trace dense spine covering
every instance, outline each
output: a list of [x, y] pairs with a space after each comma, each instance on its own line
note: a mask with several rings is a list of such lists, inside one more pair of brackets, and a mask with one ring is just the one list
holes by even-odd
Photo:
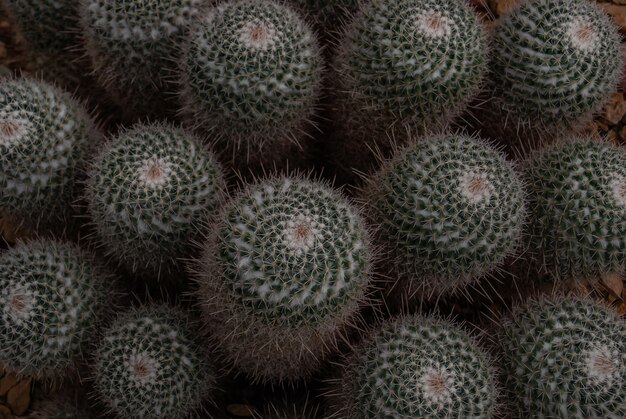
[[623, 417], [626, 407], [626, 329], [623, 318], [617, 317], [615, 311], [591, 300], [577, 297], [554, 297], [531, 301], [513, 311], [508, 321], [503, 325], [498, 340], [502, 346], [503, 364], [512, 412], [516, 417], [611, 418]]
[[162, 115], [165, 109], [173, 107], [166, 94], [174, 88], [166, 80], [174, 78], [176, 63], [180, 56], [187, 33], [196, 18], [204, 8], [202, 0], [151, 0], [137, 1], [115, 0], [81, 0], [81, 23], [87, 52], [91, 59], [95, 75], [118, 102], [124, 105], [123, 109], [129, 115], [149, 116]]
[[199, 408], [204, 398], [212, 389], [215, 377], [209, 363], [208, 355], [202, 347], [193, 321], [181, 310], [161, 305], [133, 309], [120, 315], [105, 331], [96, 350], [94, 372], [96, 395], [111, 411], [121, 418], [180, 418], [187, 417]]
[[46, 83], [25, 79], [0, 79], [0, 210], [23, 219], [37, 226], [40, 222], [46, 225], [67, 221], [71, 212], [70, 205], [77, 197], [77, 184], [83, 176], [83, 169], [97, 135], [89, 118], [81, 106], [66, 93]]
[[191, 124], [207, 132], [237, 159], [248, 160], [264, 159], [267, 163], [286, 157], [280, 153], [289, 151], [294, 143], [301, 143], [306, 137], [320, 91], [322, 63], [319, 46], [312, 29], [292, 10], [279, 2], [242, 0], [226, 2], [215, 7], [194, 31], [183, 64], [182, 97]]
[[541, 142], [569, 130], [576, 130], [590, 120], [593, 113], [601, 108], [617, 84], [621, 74], [623, 65], [619, 32], [608, 16], [593, 2], [585, 0], [532, 0], [524, 2], [501, 18], [495, 28], [492, 69], [488, 90], [490, 98], [489, 113], [481, 116], [488, 129], [505, 140], [513, 142]]
[[71, 244], [45, 240], [19, 244], [0, 255], [0, 363], [5, 369], [21, 374], [42, 377], [60, 376], [73, 368], [84, 352], [85, 345], [93, 336], [97, 324], [104, 313], [105, 305], [110, 304], [110, 277], [94, 257]]
[[405, 316], [387, 322], [373, 332], [365, 342], [356, 348], [346, 367], [341, 383], [340, 396], [341, 404], [338, 408], [340, 417], [350, 419], [417, 418], [431, 417], [484, 418], [493, 417], [498, 405], [498, 390], [495, 378], [496, 369], [487, 355], [468, 334], [451, 322], [432, 317], [414, 316]]
[[612, 271], [623, 272], [626, 267], [626, 153], [624, 149], [606, 142], [580, 137], [549, 146], [536, 152], [526, 163], [525, 180], [528, 186], [529, 205], [531, 216], [528, 251], [532, 260], [541, 264], [541, 268], [557, 279], [583, 279]]
[[514, 250], [521, 237], [525, 216], [524, 194], [521, 181], [513, 167], [499, 152], [479, 139], [459, 134], [444, 134], [423, 138], [402, 150], [376, 175], [370, 179], [366, 198], [372, 208], [371, 217], [373, 223], [379, 225], [379, 240], [387, 247], [388, 261], [402, 281], [396, 290], [410, 296], [419, 291], [422, 297], [436, 297], [462, 289], [482, 276], [494, 271]]
[[358, 213], [345, 198], [322, 183], [296, 178], [281, 177], [268, 179], [249, 186], [225, 206], [206, 244], [197, 277], [200, 287], [198, 295], [208, 327], [227, 359], [256, 379], [264, 381], [275, 380], [293, 381], [309, 375], [319, 367], [323, 359], [335, 346], [337, 337], [356, 319], [360, 302], [365, 299], [370, 277], [371, 253], [367, 232]]
[[97, 157], [93, 165], [87, 185], [87, 199], [90, 213], [101, 243], [106, 251], [130, 271], [150, 277], [170, 277], [183, 271], [178, 258], [189, 257], [192, 242], [202, 234], [210, 217], [222, 199], [225, 187], [224, 175], [213, 154], [197, 140], [178, 128], [158, 123], [154, 124], [139, 124], [124, 132], [108, 144]]

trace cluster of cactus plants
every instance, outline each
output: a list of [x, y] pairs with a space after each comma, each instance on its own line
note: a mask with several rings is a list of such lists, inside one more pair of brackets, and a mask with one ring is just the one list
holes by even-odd
[[[139, 418], [223, 417], [221, 385], [234, 378], [262, 388], [303, 388], [306, 394], [326, 393], [324, 398], [284, 397], [249, 413], [270, 418], [379, 418], [539, 416], [544, 417], [621, 417], [626, 411], [626, 329], [622, 318], [595, 297], [564, 293], [566, 284], [583, 285], [626, 270], [626, 148], [580, 130], [604, 103], [619, 81], [624, 63], [617, 30], [602, 11], [587, 0], [528, 0], [504, 15], [488, 30], [465, 0], [290, 0], [133, 0], [29, 1], [1, 0], [34, 57], [36, 74], [0, 78], [0, 222], [9, 217], [32, 231], [34, 236], [0, 250], [0, 367], [10, 373], [61, 384], [60, 396], [31, 411], [31, 417], [72, 416]], [[478, 334], [473, 311], [481, 322], [488, 311], [502, 319]], [[95, 407], [76, 402], [71, 385], [86, 384], [76, 394], [95, 400]], [[507, 284], [509, 271], [523, 277], [519, 283]]]

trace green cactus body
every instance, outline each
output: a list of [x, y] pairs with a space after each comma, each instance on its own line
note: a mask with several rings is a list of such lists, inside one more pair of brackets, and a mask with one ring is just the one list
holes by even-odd
[[386, 323], [357, 348], [346, 368], [341, 384], [340, 396], [342, 417], [350, 419], [423, 418], [431, 417], [484, 418], [492, 417], [496, 409], [498, 391], [495, 381], [495, 369], [490, 359], [468, 334], [450, 322], [431, 317], [405, 316]]
[[451, 293], [466, 286], [499, 266], [514, 250], [521, 235], [525, 217], [524, 197], [521, 183], [512, 165], [497, 151], [478, 139], [458, 134], [446, 134], [425, 138], [409, 146], [388, 163], [370, 182], [368, 199], [372, 207], [372, 222], [380, 225], [380, 240], [388, 247], [389, 261], [405, 285], [395, 288], [408, 295], [418, 292], [427, 297]]
[[199, 407], [203, 399], [212, 390], [214, 378], [205, 352], [198, 340], [194, 325], [181, 310], [165, 306], [151, 306], [134, 309], [121, 315], [105, 332], [96, 350], [94, 370], [95, 391], [99, 399], [121, 418], [180, 418], [187, 417]]
[[[298, 15], [288, 7], [276, 2], [243, 0], [227, 2], [213, 9], [194, 32], [184, 61], [182, 98], [193, 125], [197, 125], [237, 156], [253, 159], [264, 158], [269, 161], [282, 156], [278, 153], [292, 143], [297, 143], [304, 139], [320, 90], [322, 61], [318, 44], [312, 31]], [[271, 151], [277, 151], [268, 158], [265, 154]]]
[[587, 299], [575, 297], [558, 297], [531, 301], [514, 311], [507, 323], [503, 325], [499, 338], [503, 353], [503, 364], [512, 412], [517, 417], [604, 418], [621, 418], [626, 410], [626, 329], [623, 319], [618, 318], [614, 310]]
[[0, 255], [0, 363], [5, 369], [21, 374], [39, 377], [49, 377], [60, 376], [75, 366], [75, 362], [82, 357], [85, 344], [93, 337], [95, 326], [101, 319], [105, 305], [109, 303], [110, 293], [106, 290], [110, 283], [110, 277], [93, 257], [73, 245], [54, 241], [35, 241], [18, 245]]
[[525, 2], [501, 18], [495, 28], [491, 84], [489, 90], [492, 103], [490, 107], [492, 115], [483, 118], [501, 132], [496, 134], [506, 139], [526, 142], [530, 140], [540, 141], [584, 125], [591, 117], [593, 112], [600, 109], [616, 86], [622, 71], [621, 37], [609, 17], [592, 2], [584, 0], [531, 0]]
[[[368, 238], [360, 216], [343, 197], [323, 184], [298, 178], [272, 178], [250, 186], [225, 207], [205, 248], [197, 279], [200, 284], [199, 298], [203, 306], [209, 329], [229, 360], [255, 378], [262, 380], [294, 380], [309, 375], [318, 368], [324, 356], [334, 347], [337, 336], [356, 315], [359, 304], [365, 297], [371, 259]], [[243, 340], [249, 345], [240, 345]]]
[[146, 115], [160, 115], [167, 109], [172, 107], [165, 92], [174, 88], [165, 81], [173, 78], [176, 62], [179, 58], [187, 32], [196, 18], [204, 8], [202, 0], [151, 0], [137, 1], [115, 0], [82, 0], [81, 13], [86, 47], [96, 74], [100, 81], [124, 107], [127, 114]]
[[531, 221], [528, 247], [532, 259], [541, 263], [543, 268], [555, 278], [581, 279], [612, 271], [623, 272], [626, 267], [626, 154], [623, 149], [613, 145], [585, 138], [578, 138], [551, 146], [537, 152], [526, 162], [525, 179], [528, 186]]
[[0, 210], [21, 218], [32, 224], [52, 224], [68, 218], [71, 203], [77, 198], [77, 184], [82, 175], [84, 163], [89, 156], [95, 135], [91, 122], [83, 109], [67, 94], [45, 83], [25, 79], [21, 80], [0, 80]]
[[206, 221], [221, 200], [225, 187], [223, 174], [213, 155], [198, 141], [180, 129], [161, 124], [139, 124], [117, 137], [102, 150], [93, 165], [87, 187], [87, 198], [89, 209], [101, 243], [110, 254], [130, 271], [152, 277], [170, 277], [183, 271], [177, 258], [189, 257], [191, 242], [203, 232]]

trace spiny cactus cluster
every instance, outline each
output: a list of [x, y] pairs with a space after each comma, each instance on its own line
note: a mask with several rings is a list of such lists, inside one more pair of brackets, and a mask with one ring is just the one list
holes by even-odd
[[499, 339], [504, 357], [503, 363], [512, 411], [516, 416], [588, 418], [620, 418], [626, 410], [626, 329], [623, 319], [618, 318], [613, 310], [586, 298], [574, 297], [559, 297], [533, 300], [515, 310], [500, 332]]
[[[239, 367], [259, 379], [292, 379], [314, 372], [336, 337], [356, 313], [369, 281], [369, 271], [372, 257], [367, 234], [358, 212], [341, 196], [323, 184], [298, 178], [280, 177], [267, 179], [249, 187], [227, 204], [214, 228], [214, 234], [206, 244], [201, 267], [197, 276], [200, 286], [199, 297], [212, 333], [228, 357]], [[251, 352], [246, 345], [241, 345], [242, 339], [257, 349]]]
[[86, 192], [89, 209], [101, 243], [121, 264], [131, 271], [149, 277], [168, 277], [183, 270], [177, 259], [189, 256], [192, 241], [198, 238], [205, 229], [207, 220], [220, 202], [224, 188], [224, 176], [221, 168], [211, 153], [198, 141], [180, 129], [162, 124], [139, 124], [124, 132], [108, 144], [94, 161]]

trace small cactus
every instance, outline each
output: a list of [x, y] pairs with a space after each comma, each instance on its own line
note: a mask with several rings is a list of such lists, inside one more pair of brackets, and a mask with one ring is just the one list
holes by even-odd
[[198, 296], [203, 308], [208, 328], [229, 361], [260, 381], [278, 380], [291, 381], [308, 376], [320, 366], [322, 359], [335, 347], [337, 338], [356, 317], [360, 302], [365, 298], [370, 276], [371, 253], [367, 234], [360, 216], [347, 200], [324, 184], [299, 178], [269, 178], [248, 187], [225, 206], [206, 244], [197, 277], [200, 287]]
[[340, 383], [339, 396], [342, 405], [337, 407], [342, 418], [351, 419], [452, 417], [461, 418], [492, 418], [498, 406], [498, 389], [496, 385], [494, 364], [485, 353], [466, 332], [448, 321], [432, 317], [414, 316], [404, 316], [388, 322], [370, 335], [366, 342], [357, 347], [346, 367]]
[[192, 241], [201, 235], [209, 217], [221, 200], [225, 188], [224, 175], [212, 154], [198, 141], [180, 129], [161, 124], [138, 124], [118, 136], [103, 149], [94, 162], [87, 185], [87, 202], [101, 245], [122, 265], [132, 272], [151, 277], [170, 277], [183, 271], [177, 259], [189, 256]]
[[165, 306], [150, 306], [133, 309], [120, 315], [106, 331], [96, 349], [94, 375], [97, 398], [121, 418], [181, 418], [186, 417], [198, 409], [203, 399], [213, 387], [214, 375], [209, 365], [207, 355], [198, 341], [197, 333], [191, 320], [180, 310]]
[[609, 17], [593, 2], [585, 0], [528, 0], [499, 19], [494, 31], [493, 62], [488, 90], [491, 103], [487, 105], [488, 114], [480, 115], [490, 132], [508, 142], [541, 143], [567, 131], [576, 130], [590, 120], [594, 112], [600, 110], [619, 81], [623, 66], [621, 47], [621, 36]]
[[47, 378], [61, 376], [76, 366], [76, 362], [82, 357], [86, 343], [90, 341], [95, 331], [95, 326], [101, 319], [106, 304], [110, 304], [109, 297], [110, 277], [91, 255], [70, 244], [44, 240], [19, 244], [0, 255], [0, 364], [6, 369], [15, 373]]
[[513, 166], [497, 151], [479, 139], [459, 134], [443, 134], [424, 138], [407, 147], [386, 164], [381, 171], [370, 179], [366, 198], [370, 205], [372, 222], [379, 225], [380, 241], [386, 245], [390, 264], [404, 282], [397, 290], [410, 296], [418, 290], [425, 297], [444, 295], [462, 289], [484, 275], [494, 271], [515, 249], [520, 239], [525, 218], [524, 196], [521, 182]]
[[291, 143], [300, 143], [306, 136], [320, 91], [322, 62], [319, 46], [313, 32], [297, 14], [285, 5], [272, 1], [243, 0], [226, 2], [215, 7], [194, 31], [183, 64], [182, 96], [190, 122], [205, 131], [231, 153], [235, 160], [261, 160], [269, 163], [285, 156], [281, 152], [290, 150]]
[[514, 310], [509, 319], [502, 327], [498, 340], [502, 348], [502, 359], [512, 412], [515, 417], [609, 418], [620, 418], [626, 411], [626, 330], [623, 319], [617, 317], [615, 311], [589, 299], [577, 297], [545, 297], [538, 300], [533, 300]]
[[25, 79], [2, 79], [0, 83], [0, 211], [20, 218], [35, 226], [40, 223], [44, 225], [65, 224], [71, 213], [71, 203], [77, 199], [78, 191], [77, 184], [82, 177], [85, 162], [98, 135], [91, 121], [79, 103], [73, 100], [69, 95], [46, 83]]
[[151, 116], [163, 114], [163, 110], [173, 106], [167, 101], [174, 98], [165, 95], [167, 91], [174, 88], [165, 81], [174, 77], [176, 63], [183, 48], [183, 42], [191, 25], [204, 8], [202, 0], [159, 0], [137, 1], [115, 0], [81, 0], [81, 22], [87, 52], [90, 57], [96, 75], [101, 83], [123, 107], [128, 115]]

